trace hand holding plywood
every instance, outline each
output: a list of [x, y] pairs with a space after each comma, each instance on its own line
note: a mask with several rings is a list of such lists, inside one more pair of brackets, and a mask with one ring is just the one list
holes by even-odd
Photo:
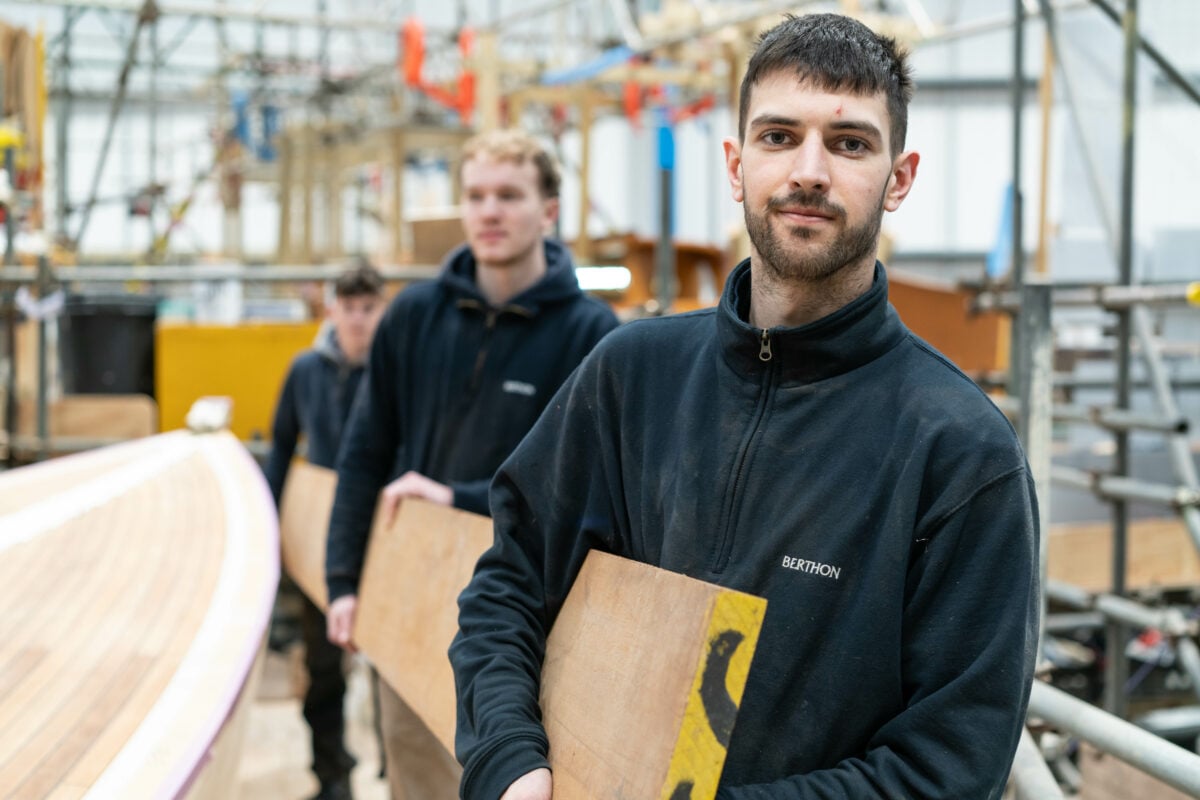
[[625, 797], [698, 800], [714, 798], [766, 607], [763, 599], [608, 554], [591, 551], [550, 633], [543, 669], [541, 702], [545, 727], [550, 741], [555, 800]]
[[[543, 671], [541, 706], [551, 749], [555, 799], [626, 797], [703, 800], [714, 796], [766, 606], [764, 600], [608, 554], [591, 552], [550, 634]], [[457, 630], [457, 596], [469, 581], [478, 558], [493, 540], [491, 519], [411, 498], [403, 502], [391, 527], [376, 519], [360, 584], [354, 640], [391, 686], [405, 699], [447, 749], [453, 751], [456, 706], [454, 680], [446, 652]], [[332, 481], [309, 468], [291, 472], [283, 503], [284, 558], [290, 572], [305, 591], [314, 581], [307, 576], [323, 559], [293, 549], [324, 547], [324, 530], [333, 493]], [[291, 528], [302, 524], [321, 531], [301, 536]], [[293, 480], [303, 481], [305, 489], [294, 498]], [[324, 580], [315, 580], [323, 598]], [[326, 497], [323, 514], [315, 508]]]
[[[549, 636], [542, 680], [542, 713], [550, 741], [555, 800], [607, 797], [713, 798], [766, 606], [763, 600], [612, 555], [591, 552]], [[457, 630], [457, 596], [469, 581], [478, 558], [493, 540], [491, 519], [415, 500], [405, 500], [393, 527], [384, 529], [376, 522], [360, 588], [355, 640], [372, 658], [382, 675], [412, 707], [448, 749], [453, 749], [455, 718], [454, 680], [446, 653]]]

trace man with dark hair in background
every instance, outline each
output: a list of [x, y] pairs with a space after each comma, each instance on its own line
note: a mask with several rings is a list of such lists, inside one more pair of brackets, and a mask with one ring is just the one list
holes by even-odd
[[601, 343], [549, 405], [546, 413], [497, 474], [491, 496], [496, 538], [460, 599], [460, 632], [450, 650], [459, 697], [457, 747], [464, 769], [460, 795], [467, 800], [549, 800], [553, 789], [537, 698], [546, 638], [589, 549], [603, 550], [766, 598], [768, 605], [717, 795], [722, 800], [903, 798], [977, 800], [1000, 797], [1024, 720], [1037, 638], [1037, 528], [1032, 478], [1012, 428], [988, 398], [952, 364], [908, 331], [888, 303], [887, 273], [876, 258], [882, 213], [898, 209], [913, 184], [919, 155], [903, 151], [911, 77], [895, 42], [846, 17], [824, 14], [790, 18], [763, 35], [742, 83], [738, 136], [723, 143], [732, 197], [743, 204], [752, 253], [729, 277], [718, 308], [628, 324]]
[[[277, 507], [300, 436], [306, 438], [307, 460], [317, 466], [333, 468], [353, 401], [364, 370], [364, 362], [384, 306], [382, 276], [365, 262], [340, 274], [334, 283], [334, 298], [314, 346], [301, 354], [292, 362], [275, 410], [272, 432], [272, 447], [264, 470]], [[317, 800], [338, 800], [351, 797], [349, 776], [355, 762], [344, 746], [344, 697], [346, 688], [342, 650], [327, 640], [325, 615], [302, 593], [301, 623], [309, 682], [302, 709], [311, 733], [313, 759], [312, 768], [320, 784]]]

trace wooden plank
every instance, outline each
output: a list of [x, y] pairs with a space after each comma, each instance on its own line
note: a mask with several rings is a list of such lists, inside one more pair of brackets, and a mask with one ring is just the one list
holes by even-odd
[[[1137, 520], [1130, 525], [1127, 565], [1127, 585], [1129, 589], [1172, 588], [1186, 588], [1200, 584], [1200, 558], [1181, 520], [1177, 518]], [[1053, 526], [1048, 537], [1047, 565], [1049, 577], [1095, 592], [1108, 591], [1111, 586], [1112, 533], [1110, 522], [1061, 524]]]
[[588, 557], [551, 632], [543, 669], [542, 708], [551, 750], [555, 800], [598, 797], [714, 798], [766, 607], [766, 600], [594, 550]]
[[[47, 411], [48, 433], [53, 437], [78, 437], [94, 439], [128, 439], [145, 437], [157, 433], [159, 428], [157, 403], [149, 396], [137, 394], [123, 395], [67, 395], [49, 404]], [[36, 408], [34, 402], [22, 402], [19, 408], [19, 432], [24, 435], [36, 435]]]
[[280, 532], [283, 568], [319, 609], [325, 610], [328, 604], [324, 568], [328, 524], [336, 489], [337, 475], [335, 471], [298, 460], [291, 464], [281, 500], [280, 517]]
[[[556, 800], [605, 797], [713, 798], [765, 609], [764, 600], [611, 555], [593, 552], [588, 558], [549, 638], [543, 677], [542, 705], [551, 748]], [[455, 722], [455, 683], [446, 653], [457, 630], [457, 596], [469, 580], [479, 555], [492, 543], [492, 524], [487, 518], [417, 500], [407, 500], [390, 527], [375, 521], [361, 582], [354, 639], [384, 677], [412, 707], [446, 748], [452, 751]]]
[[392, 527], [375, 520], [360, 585], [358, 611], [354, 633], [355, 643], [366, 653], [382, 677], [408, 702], [448, 751], [453, 752], [456, 706], [454, 678], [446, 652], [458, 628], [457, 596], [470, 580], [477, 559], [493, 542], [492, 521], [486, 517], [418, 500], [404, 500]]
[[1011, 335], [1011, 321], [1006, 313], [998, 312], [971, 313], [970, 308], [971, 295], [965, 290], [944, 282], [933, 280], [894, 268], [888, 268], [889, 299], [906, 325], [917, 335], [932, 345], [964, 371], [991, 371], [1007, 369], [1009, 344]]

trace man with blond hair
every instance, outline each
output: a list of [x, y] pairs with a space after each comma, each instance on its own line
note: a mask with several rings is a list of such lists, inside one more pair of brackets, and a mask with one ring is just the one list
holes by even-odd
[[[496, 131], [476, 136], [465, 144], [461, 172], [463, 226], [467, 243], [448, 254], [438, 280], [410, 286], [392, 302], [381, 321], [338, 461], [338, 486], [330, 522], [325, 572], [329, 594], [328, 633], [332, 642], [351, 650], [358, 585], [377, 496], [386, 515], [393, 515], [401, 499], [411, 496], [487, 515], [487, 489], [494, 472], [525, 435], [557, 389], [594, 345], [617, 324], [611, 309], [580, 291], [571, 258], [564, 245], [544, 237], [558, 214], [559, 173], [553, 158], [537, 140], [519, 131]], [[381, 685], [381, 713], [392, 796], [415, 800], [456, 797], [460, 769], [394, 691]]]

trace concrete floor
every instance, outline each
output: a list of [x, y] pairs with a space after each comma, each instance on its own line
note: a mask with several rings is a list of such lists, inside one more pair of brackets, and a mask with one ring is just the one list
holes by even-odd
[[[319, 785], [309, 769], [311, 757], [308, 729], [301, 712], [301, 698], [305, 680], [300, 647], [295, 647], [284, 654], [268, 651], [258, 696], [251, 710], [239, 774], [237, 797], [243, 800], [302, 800], [316, 794]], [[378, 778], [379, 754], [374, 729], [367, 666], [356, 658], [348, 674], [347, 705], [347, 747], [359, 761], [352, 776], [355, 800], [390, 800], [386, 782]]]

